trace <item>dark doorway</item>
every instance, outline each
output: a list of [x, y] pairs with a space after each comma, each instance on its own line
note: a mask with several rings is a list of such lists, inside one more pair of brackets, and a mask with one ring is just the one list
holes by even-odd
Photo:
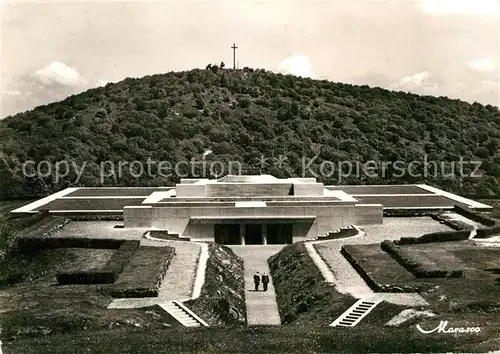
[[292, 230], [293, 224], [267, 224], [267, 244], [292, 244]]
[[262, 244], [262, 225], [260, 224], [248, 224], [246, 225], [245, 226], [246, 230], [245, 231], [245, 244], [249, 245]]
[[214, 238], [215, 242], [220, 244], [235, 245], [239, 245], [241, 241], [240, 238], [240, 226], [237, 224], [216, 224], [214, 228]]

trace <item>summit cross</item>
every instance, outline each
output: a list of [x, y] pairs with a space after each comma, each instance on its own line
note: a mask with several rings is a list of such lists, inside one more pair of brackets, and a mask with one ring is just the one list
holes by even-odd
[[233, 69], [236, 69], [236, 55], [235, 57], [236, 49], [238, 48], [235, 44], [234, 42], [232, 47], [231, 47], [233, 50]]

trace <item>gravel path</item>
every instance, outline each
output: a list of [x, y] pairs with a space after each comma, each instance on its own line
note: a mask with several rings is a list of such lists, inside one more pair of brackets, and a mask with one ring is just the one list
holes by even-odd
[[402, 237], [419, 237], [427, 233], [446, 231], [453, 231], [452, 229], [445, 225], [438, 222], [430, 217], [387, 217], [383, 219], [383, 224], [367, 225], [361, 227], [366, 233], [366, 237], [359, 239], [353, 239], [352, 241], [344, 242], [344, 244], [364, 244], [379, 243], [386, 239], [391, 240], [397, 240]]
[[270, 281], [267, 292], [262, 291], [262, 284], [260, 284], [260, 291], [254, 291], [253, 275], [258, 271], [261, 275], [265, 271], [269, 276], [270, 272], [267, 259], [278, 252], [286, 245], [247, 245], [245, 246], [230, 246], [234, 253], [243, 259], [244, 265], [244, 275], [246, 292], [245, 297], [247, 316], [247, 321], [248, 325], [280, 325], [281, 322], [276, 301], [276, 296], [272, 278], [270, 277]]
[[166, 273], [163, 281], [161, 285], [158, 297], [148, 298], [131, 298], [115, 299], [108, 308], [130, 308], [151, 306], [155, 304], [169, 302], [173, 300], [184, 301], [191, 298], [197, 270], [198, 261], [202, 247], [197, 243], [182, 241], [158, 241], [146, 239], [142, 239], [140, 244], [145, 246], [160, 247], [170, 246], [175, 248], [176, 253]]
[[485, 227], [485, 226], [480, 223], [479, 223], [467, 218], [464, 216], [457, 213], [451, 212], [444, 212], [443, 215], [449, 217], [450, 219], [460, 221], [471, 226], [475, 229]]
[[104, 238], [130, 240], [139, 240], [147, 230], [147, 228], [115, 228], [115, 226], [123, 223], [120, 221], [71, 221], [62, 229], [50, 235], [53, 237], [78, 237], [97, 238], [95, 239]]
[[184, 241], [152, 241], [156, 243], [155, 246], [159, 244], [166, 244], [176, 248], [176, 254], [166, 273], [164, 280], [160, 289], [158, 298], [163, 301], [184, 300], [191, 298], [196, 275], [199, 256], [200, 256], [201, 246], [195, 243]]
[[[331, 275], [327, 280], [333, 278], [336, 287], [339, 292], [350, 294], [357, 298], [365, 298], [372, 297], [396, 304], [416, 306], [421, 305], [426, 305], [427, 303], [419, 294], [405, 293], [375, 293], [366, 283], [340, 252], [342, 245], [353, 244], [368, 244], [379, 243], [385, 240], [396, 240], [402, 237], [419, 237], [426, 233], [452, 230], [429, 217], [403, 218], [390, 218], [384, 218], [384, 224], [380, 225], [370, 225], [363, 227], [365, 235], [358, 237], [316, 242], [312, 243], [318, 254], [331, 271]], [[311, 246], [307, 246], [309, 253], [314, 255], [314, 251], [311, 252]]]

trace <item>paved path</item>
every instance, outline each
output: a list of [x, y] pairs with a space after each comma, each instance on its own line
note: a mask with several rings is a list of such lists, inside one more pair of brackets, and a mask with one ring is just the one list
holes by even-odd
[[158, 303], [169, 302], [173, 300], [182, 301], [188, 300], [192, 297], [195, 280], [197, 273], [198, 260], [200, 256], [201, 249], [201, 245], [193, 242], [181, 241], [169, 241], [167, 240], [157, 241], [146, 239], [141, 239], [141, 245], [146, 246], [162, 247], [169, 246], [174, 247], [176, 253], [165, 275], [159, 291], [158, 297], [140, 298], [126, 298], [114, 299], [108, 308], [130, 308], [151, 306]]
[[270, 275], [269, 266], [267, 262], [268, 258], [277, 253], [285, 246], [283, 245], [248, 245], [244, 246], [230, 246], [237, 256], [242, 258], [244, 262], [244, 276], [246, 292], [245, 297], [247, 316], [247, 321], [248, 325], [280, 325], [281, 322], [276, 301], [276, 296], [272, 277], [270, 276], [270, 281], [267, 292], [262, 291], [262, 284], [260, 284], [260, 291], [256, 292], [254, 290], [253, 276], [258, 270], [261, 274], [265, 272]]
[[326, 241], [326, 242], [307, 246], [316, 248], [318, 252], [324, 260], [323, 264], [327, 264], [325, 267], [317, 264], [320, 271], [324, 272], [324, 268], [329, 268], [330, 274], [326, 280], [332, 279], [338, 292], [345, 294], [350, 294], [359, 299], [361, 298], [366, 299], [371, 298], [386, 301], [394, 304], [414, 306], [421, 306], [428, 305], [427, 301], [418, 293], [396, 293], [374, 292], [340, 252], [341, 243]]
[[423, 217], [413, 220], [415, 228], [410, 228], [410, 232], [402, 233], [398, 228], [403, 220], [400, 218], [390, 218], [384, 219], [384, 225], [373, 225], [362, 227], [365, 231], [362, 235], [350, 238], [306, 243], [306, 248], [316, 264], [324, 276], [326, 281], [334, 283], [336, 288], [340, 293], [349, 294], [357, 298], [372, 298], [385, 301], [396, 304], [414, 306], [419, 306], [428, 305], [427, 301], [418, 293], [392, 293], [374, 292], [366, 283], [340, 252], [342, 245], [353, 244], [369, 244], [378, 243], [386, 239], [392, 240], [396, 240], [400, 238], [402, 234], [411, 237], [417, 237], [427, 232], [431, 232], [449, 230], [447, 226], [442, 225], [430, 218]]

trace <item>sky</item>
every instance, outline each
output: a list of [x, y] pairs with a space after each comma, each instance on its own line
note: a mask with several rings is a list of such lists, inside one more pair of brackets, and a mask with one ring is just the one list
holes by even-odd
[[132, 77], [204, 67], [209, 63], [225, 62], [227, 67], [232, 67], [232, 44], [236, 42], [239, 67], [263, 68], [270, 71], [347, 83], [377, 86], [392, 90], [447, 97], [500, 106], [500, 5], [499, 0], [449, 0], [325, 1], [313, 0], [207, 1], [195, 0], [122, 2], [110, 1], [0, 1], [1, 27], [1, 118], [61, 99], [75, 93]]

